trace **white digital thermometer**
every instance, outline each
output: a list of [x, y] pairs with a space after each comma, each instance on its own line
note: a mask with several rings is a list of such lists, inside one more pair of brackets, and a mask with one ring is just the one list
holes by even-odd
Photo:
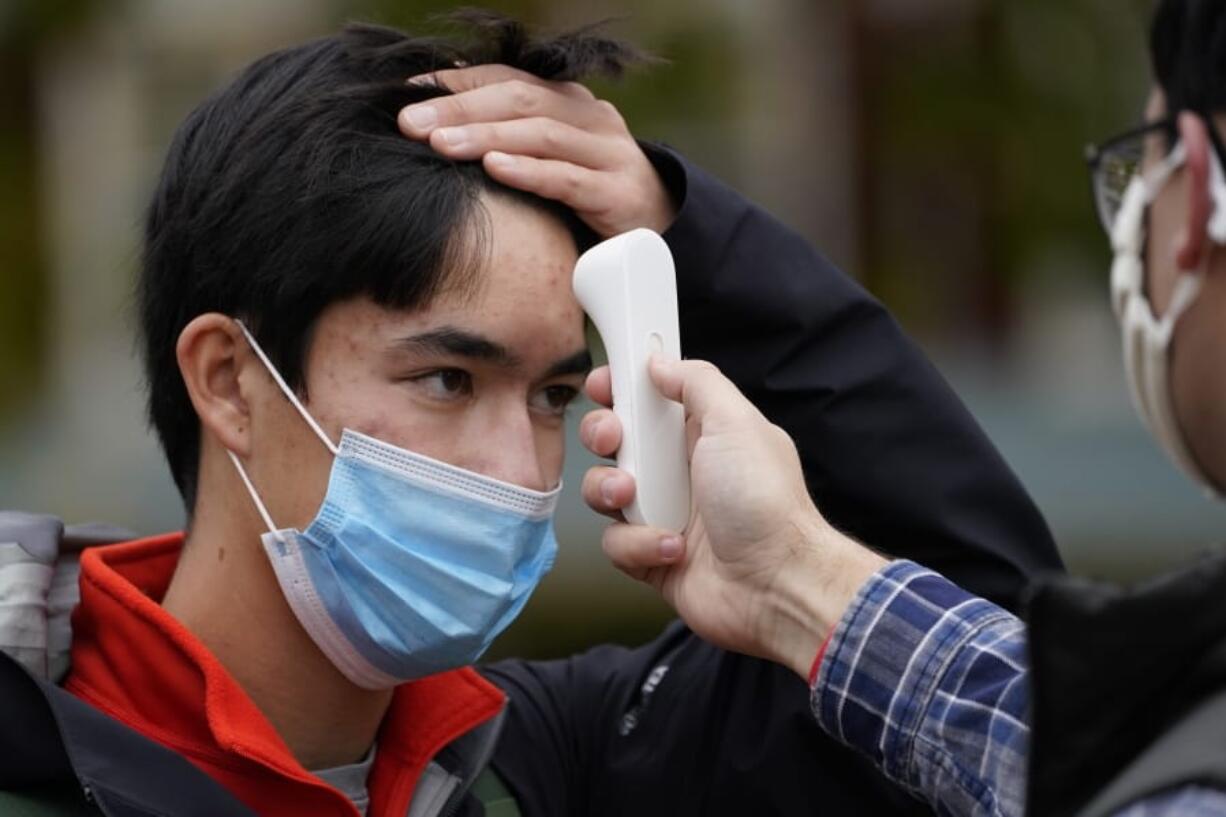
[[623, 511], [629, 522], [680, 532], [688, 526], [690, 507], [690, 486], [683, 406], [662, 397], [648, 376], [649, 355], [659, 352], [674, 359], [680, 359], [680, 346], [675, 268], [671, 254], [663, 238], [649, 229], [636, 229], [605, 241], [589, 249], [578, 259], [572, 283], [577, 299], [595, 325], [606, 349], [612, 380], [613, 410], [622, 425], [622, 442], [617, 454], [617, 465], [636, 479], [636, 499]]

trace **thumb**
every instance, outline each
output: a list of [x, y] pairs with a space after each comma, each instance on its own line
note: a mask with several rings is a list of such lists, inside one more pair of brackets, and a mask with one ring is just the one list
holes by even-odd
[[684, 405], [687, 417], [702, 421], [713, 418], [732, 419], [758, 416], [757, 410], [723, 374], [711, 363], [699, 360], [676, 360], [655, 353], [649, 360], [649, 374], [656, 387], [665, 398]]

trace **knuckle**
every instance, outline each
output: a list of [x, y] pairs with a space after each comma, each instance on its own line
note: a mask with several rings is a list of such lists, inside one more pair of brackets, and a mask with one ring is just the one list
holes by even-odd
[[564, 147], [567, 142], [567, 134], [565, 129], [561, 124], [554, 122], [548, 122], [543, 125], [542, 136], [543, 147], [555, 155]]
[[445, 124], [466, 122], [470, 114], [470, 105], [463, 95], [453, 95], [438, 99], [435, 103], [440, 114], [440, 120]]
[[575, 197], [582, 191], [584, 182], [583, 175], [580, 169], [576, 166], [571, 165], [562, 175], [561, 183], [562, 195], [569, 197]]
[[594, 95], [589, 88], [581, 83], [574, 81], [563, 82], [561, 87], [563, 92], [570, 95], [582, 98], [593, 99]]
[[794, 443], [787, 431], [777, 424], [767, 422], [767, 431], [774, 439], [775, 444], [789, 448], [794, 448]]
[[612, 102], [602, 99], [596, 102], [596, 109], [599, 120], [611, 126], [620, 126], [624, 125], [624, 120], [618, 108]]
[[512, 109], [518, 116], [524, 116], [535, 112], [539, 104], [539, 96], [537, 87], [523, 80], [515, 79], [508, 82], [508, 92]]

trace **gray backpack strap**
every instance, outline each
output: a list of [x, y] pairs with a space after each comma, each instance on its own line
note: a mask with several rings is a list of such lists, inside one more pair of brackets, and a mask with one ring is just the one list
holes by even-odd
[[63, 524], [59, 519], [45, 515], [7, 511], [0, 513], [0, 603], [0, 650], [6, 653], [37, 677], [45, 679], [49, 678], [47, 633], [48, 629], [47, 596], [50, 589], [63, 532]]
[[79, 554], [84, 547], [132, 539], [132, 534], [119, 528], [101, 525], [64, 526], [58, 518], [48, 515], [0, 510], [0, 652], [6, 653], [39, 679], [57, 681], [67, 672], [71, 642], [70, 615], [79, 600]]
[[1192, 710], [1148, 747], [1107, 786], [1079, 813], [1079, 817], [1109, 817], [1151, 796], [1192, 784], [1216, 788], [1226, 788], [1226, 698], [1226, 691], [1220, 691]]
[[521, 817], [521, 812], [514, 797], [499, 776], [494, 772], [492, 768], [487, 766], [477, 778], [470, 789], [470, 793], [483, 804], [486, 817]]

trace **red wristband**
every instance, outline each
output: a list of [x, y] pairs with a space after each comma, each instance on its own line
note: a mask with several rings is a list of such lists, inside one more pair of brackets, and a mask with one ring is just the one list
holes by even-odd
[[820, 648], [813, 663], [810, 671], [808, 681], [811, 689], [815, 684], [820, 670], [821, 664], [833, 634], [833, 630], [827, 636]]

